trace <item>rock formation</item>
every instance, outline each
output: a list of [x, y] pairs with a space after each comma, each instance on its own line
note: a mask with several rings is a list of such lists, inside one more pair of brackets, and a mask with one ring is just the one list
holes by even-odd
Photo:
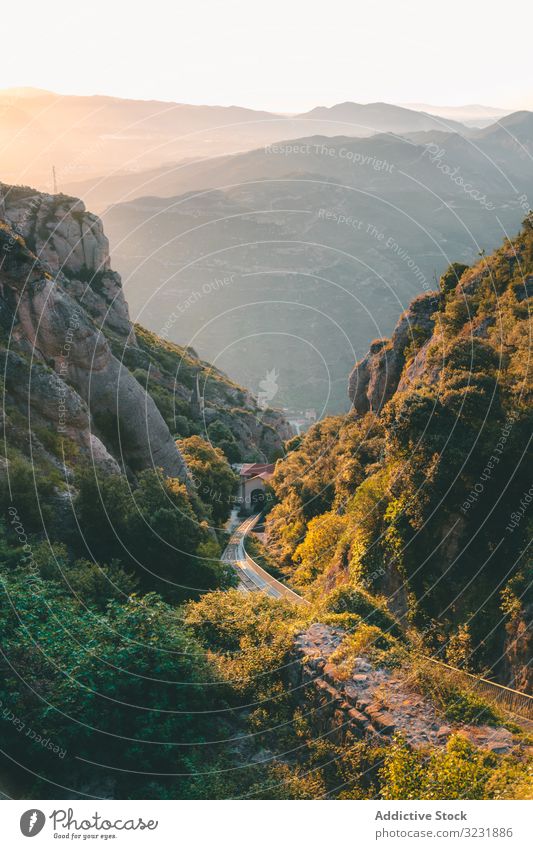
[[[109, 246], [99, 218], [86, 211], [84, 204], [74, 197], [45, 195], [29, 188], [0, 185], [0, 355], [4, 373], [7, 408], [11, 401], [21, 414], [28, 415], [26, 443], [39, 446], [39, 427], [68, 438], [99, 467], [133, 473], [148, 467], [161, 467], [167, 475], [187, 480], [187, 470], [171, 432], [182, 434], [174, 419], [187, 417], [192, 431], [208, 438], [207, 427], [218, 420], [231, 431], [244, 460], [265, 459], [281, 453], [283, 441], [292, 437], [291, 428], [278, 412], [258, 409], [257, 400], [209, 364], [201, 361], [195, 352], [167, 343], [140, 327], [136, 332], [131, 322], [119, 275], [110, 267]], [[195, 374], [202, 393], [202, 410], [195, 411], [189, 402]]]
[[135, 341], [119, 276], [110, 269], [108, 247], [99, 219], [88, 213], [78, 199], [36, 193], [31, 190], [2, 186], [2, 201], [0, 205], [0, 315], [6, 350], [4, 357], [6, 392], [23, 407], [29, 403], [30, 413], [61, 434], [68, 435], [97, 462], [115, 465], [132, 472], [149, 467], [161, 467], [167, 475], [187, 479], [186, 466], [154, 401], [112, 351], [109, 336], [131, 346]]
[[405, 363], [406, 349], [412, 344], [419, 344], [431, 336], [434, 326], [433, 315], [438, 308], [441, 296], [437, 293], [427, 293], [413, 300], [408, 309], [402, 314], [390, 339], [380, 339], [373, 342], [367, 355], [355, 365], [349, 379], [348, 395], [356, 412], [361, 415], [370, 411], [379, 412], [399, 387]]

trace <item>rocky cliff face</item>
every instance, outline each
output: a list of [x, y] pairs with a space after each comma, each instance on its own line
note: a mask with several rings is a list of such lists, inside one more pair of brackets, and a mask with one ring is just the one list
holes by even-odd
[[408, 350], [415, 352], [432, 335], [434, 327], [433, 315], [439, 306], [440, 298], [439, 293], [428, 293], [415, 299], [401, 317], [390, 339], [381, 339], [373, 342], [367, 355], [356, 364], [350, 375], [348, 393], [356, 412], [361, 415], [370, 412], [379, 412], [399, 388]]
[[101, 468], [132, 473], [148, 467], [161, 467], [167, 475], [187, 480], [187, 469], [175, 442], [181, 411], [194, 420], [193, 376], [199, 372], [210, 377], [204, 381], [205, 395], [194, 426], [199, 432], [218, 417], [230, 427], [246, 458], [266, 456], [281, 449], [284, 440], [291, 437], [290, 429], [278, 413], [259, 411], [253, 398], [191, 352], [167, 344], [139, 328], [137, 334], [131, 323], [119, 275], [110, 268], [109, 245], [98, 217], [86, 211], [83, 203], [75, 198], [38, 193], [29, 188], [0, 185], [0, 357], [5, 385], [6, 409], [15, 411], [6, 421], [25, 453], [43, 449], [39, 433], [49, 445], [55, 435], [69, 438], [80, 452]]
[[99, 465], [133, 471], [158, 465], [169, 475], [185, 479], [187, 474], [185, 464], [165, 423], [153, 400], [113, 353], [106, 334], [110, 332], [133, 346], [135, 342], [119, 276], [110, 270], [108, 244], [98, 219], [85, 211], [83, 204], [76, 199], [39, 194], [28, 190], [2, 186], [0, 237], [0, 310], [4, 347], [2, 354], [6, 396], [22, 412], [28, 410], [28, 429], [40, 426], [67, 436]]
[[[321, 445], [313, 428], [278, 468], [274, 482], [279, 501], [269, 516], [270, 546], [283, 554], [285, 573], [316, 598], [334, 599], [337, 590], [351, 600], [350, 592], [363, 590], [386, 601], [387, 606], [402, 623], [413, 622], [427, 653], [437, 653], [453, 666], [464, 666], [512, 688], [526, 690], [532, 685], [526, 662], [531, 653], [531, 559], [525, 555], [531, 535], [531, 465], [530, 440], [533, 424], [533, 384], [531, 374], [531, 298], [533, 294], [533, 215], [528, 215], [519, 234], [471, 268], [454, 262], [439, 280], [439, 292], [419, 296], [402, 316], [390, 339], [377, 340], [351, 373], [349, 392], [354, 412], [337, 424], [331, 443]], [[316, 475], [318, 457], [328, 474]], [[352, 461], [361, 458], [359, 468]]]
[[86, 210], [82, 201], [62, 195], [54, 196], [35, 192], [31, 189], [0, 184], [0, 219], [8, 223], [15, 232], [23, 238], [27, 247], [53, 276], [62, 275], [61, 283], [69, 294], [82, 303], [83, 307], [99, 325], [127, 337], [132, 334], [127, 305], [122, 290], [120, 276], [110, 268], [109, 245], [99, 218]]

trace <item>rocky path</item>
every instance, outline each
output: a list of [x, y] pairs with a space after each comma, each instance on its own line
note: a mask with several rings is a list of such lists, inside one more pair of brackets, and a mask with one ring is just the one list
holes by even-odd
[[390, 736], [399, 731], [413, 747], [431, 746], [436, 747], [443, 746], [452, 733], [459, 731], [477, 746], [498, 753], [507, 753], [520, 742], [507, 728], [482, 725], [454, 724], [445, 721], [431, 701], [416, 691], [400, 671], [375, 666], [363, 657], [356, 658], [351, 674], [347, 677], [330, 658], [341, 642], [344, 635], [342, 631], [323, 624], [314, 624], [297, 637], [296, 646], [304, 667], [304, 679], [315, 684], [325, 700], [329, 700], [339, 725], [350, 725], [364, 736]]

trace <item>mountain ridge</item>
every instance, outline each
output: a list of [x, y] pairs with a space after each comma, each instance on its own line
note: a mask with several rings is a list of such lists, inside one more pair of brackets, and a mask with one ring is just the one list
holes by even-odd
[[[42, 92], [17, 95], [0, 91], [0, 107], [3, 117], [0, 133], [0, 142], [3, 147], [3, 178], [6, 182], [35, 184], [42, 190], [51, 190], [53, 166], [59, 187], [68, 193], [73, 193], [71, 185], [77, 179], [95, 178], [117, 171], [131, 171], [149, 169], [197, 155], [200, 148], [210, 156], [245, 150], [302, 134], [304, 127], [310, 131], [333, 135], [331, 123], [309, 119], [305, 114], [288, 116], [236, 106], [194, 105], [152, 100], [132, 100], [102, 95], [73, 96]], [[365, 136], [384, 130], [429, 129], [442, 124], [442, 118], [422, 117], [420, 113], [386, 105], [378, 110], [371, 106], [376, 126], [371, 121], [358, 125], [357, 134]], [[57, 133], [57, 126], [64, 126], [65, 132]], [[394, 116], [401, 115], [401, 124], [395, 122]], [[367, 107], [354, 105], [356, 109], [369, 111]], [[346, 132], [354, 133], [348, 122]]]
[[[276, 367], [282, 378], [282, 405], [340, 412], [345, 406], [344, 379], [353, 359], [362, 356], [372, 338], [392, 332], [396, 317], [418, 293], [433, 288], [433, 277], [442, 273], [453, 258], [471, 264], [480, 250], [491, 251], [500, 243], [503, 232], [516, 232], [533, 196], [533, 165], [516, 146], [504, 143], [476, 144], [460, 135], [429, 133], [412, 139], [383, 133], [369, 139], [305, 137], [159, 174], [143, 189], [145, 196], [110, 206], [103, 215], [134, 314], [156, 331], [164, 324], [164, 313], [216, 279], [232, 278], [232, 285], [199, 301], [189, 311], [190, 340], [208, 360], [221, 356], [220, 366], [242, 384], [255, 387], [267, 368]], [[157, 284], [146, 274], [144, 257], [150, 257], [150, 268], [157, 272]], [[156, 197], [174, 188], [179, 190], [175, 196]], [[280, 345], [285, 345], [286, 359], [280, 360]], [[276, 331], [286, 334], [273, 345]], [[304, 339], [298, 351], [295, 334]], [[321, 354], [309, 354], [307, 343]], [[228, 314], [236, 320], [230, 327]]]

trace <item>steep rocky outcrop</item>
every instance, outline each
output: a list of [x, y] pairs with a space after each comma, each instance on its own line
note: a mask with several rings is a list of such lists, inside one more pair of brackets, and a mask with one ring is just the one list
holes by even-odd
[[161, 466], [166, 474], [186, 479], [186, 466], [164, 421], [153, 400], [112, 352], [105, 330], [117, 334], [131, 345], [135, 343], [118, 275], [110, 271], [107, 241], [97, 218], [85, 212], [84, 205], [75, 199], [38, 194], [25, 189], [13, 189], [3, 186], [0, 237], [0, 313], [5, 346], [4, 375], [7, 398], [30, 411], [28, 425], [37, 420], [72, 438], [81, 450], [109, 466], [118, 463], [123, 469], [134, 471], [152, 466]]
[[97, 324], [126, 337], [133, 334], [119, 275], [110, 268], [109, 244], [99, 218], [86, 210], [82, 201], [63, 195], [55, 196], [36, 192], [29, 188], [0, 185], [0, 219], [8, 222], [15, 232], [21, 236], [29, 250], [34, 253], [42, 265], [54, 276], [61, 272], [63, 286], [67, 292], [80, 302]]
[[517, 236], [471, 268], [454, 262], [439, 280], [439, 292], [418, 297], [403, 314], [390, 340], [377, 340], [351, 373], [349, 392], [354, 409], [344, 419], [320, 421], [295, 444], [284, 463], [278, 463], [272, 485], [278, 500], [267, 519], [269, 553], [281, 560], [285, 576], [328, 611], [361, 615], [360, 593], [370, 593], [377, 608], [383, 603], [409, 635], [412, 626], [423, 652], [519, 691], [530, 692], [531, 680], [527, 659], [531, 657], [531, 558], [527, 555], [531, 532], [531, 435], [533, 427], [533, 387], [531, 363], [531, 303], [533, 272], [533, 216], [529, 214]]
[[243, 404], [237, 412], [235, 408], [229, 410], [207, 403], [204, 418], [207, 425], [213, 422], [219, 421], [225, 423], [231, 430], [235, 438], [248, 454], [255, 453], [258, 460], [267, 462], [281, 452], [283, 442], [291, 439], [294, 435], [290, 424], [284, 420], [278, 412], [273, 410], [258, 410], [255, 401], [252, 396], [246, 393]]
[[432, 334], [434, 327], [434, 314], [439, 306], [441, 296], [437, 293], [428, 293], [415, 299], [401, 317], [390, 339], [380, 339], [373, 342], [367, 355], [355, 365], [349, 379], [348, 395], [356, 412], [361, 415], [370, 412], [379, 412], [399, 387], [406, 360], [406, 352], [409, 347], [415, 349], [421, 346]]
[[[283, 441], [292, 435], [290, 427], [277, 412], [259, 410], [255, 399], [191, 351], [169, 344], [140, 328], [136, 332], [131, 322], [119, 275], [110, 267], [109, 246], [99, 218], [86, 210], [84, 204], [76, 198], [43, 194], [29, 188], [0, 185], [0, 349], [8, 410], [12, 407], [19, 412], [7, 418], [19, 444], [40, 449], [39, 428], [61, 437], [68, 437], [96, 466], [133, 473], [148, 467], [161, 467], [167, 475], [187, 480], [187, 471], [174, 437], [197, 431], [209, 437], [208, 424], [220, 420], [228, 427], [244, 459], [268, 458], [282, 449]], [[201, 407], [195, 413], [193, 391], [196, 375], [203, 376]], [[29, 417], [23, 426], [19, 415]]]
[[[0, 354], [0, 365], [6, 390], [7, 407], [6, 429], [11, 442], [24, 449], [24, 454], [46, 452], [39, 435], [45, 432], [58, 433], [76, 444], [86, 456], [90, 456], [97, 467], [108, 472], [120, 472], [119, 464], [109, 452], [104, 444], [92, 430], [90, 412], [87, 404], [77, 392], [56, 373], [38, 361], [31, 363], [15, 352], [2, 350]], [[29, 407], [28, 421], [25, 428], [18, 427], [16, 437], [9, 426], [13, 415], [12, 408], [27, 412]], [[20, 425], [19, 419], [12, 424]]]

